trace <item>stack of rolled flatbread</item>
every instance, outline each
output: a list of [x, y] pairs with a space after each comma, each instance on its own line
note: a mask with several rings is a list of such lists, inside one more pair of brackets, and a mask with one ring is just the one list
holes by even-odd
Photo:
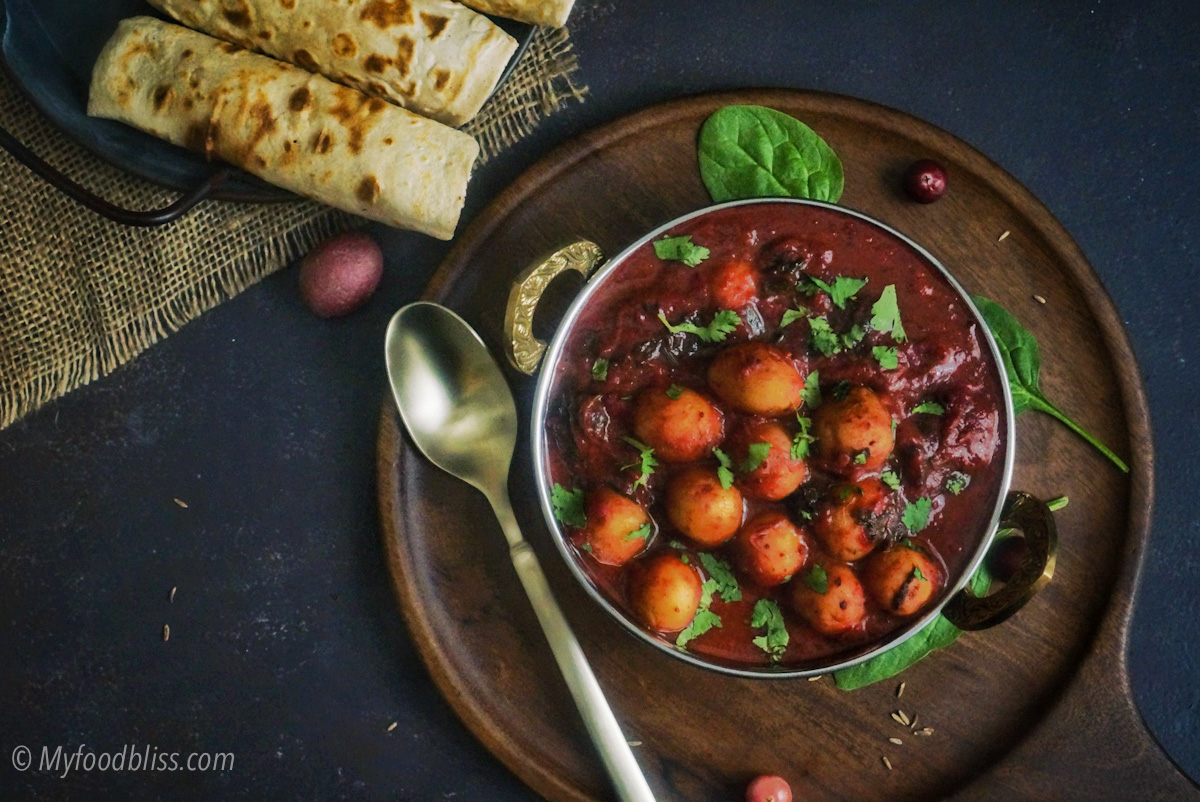
[[517, 47], [515, 40], [479, 11], [539, 24], [563, 25], [573, 0], [428, 0], [149, 0], [188, 28], [145, 16], [123, 20], [102, 51], [93, 70], [88, 115], [114, 119], [237, 166], [279, 186], [378, 221], [448, 239], [454, 234], [479, 146], [472, 137], [451, 127], [473, 118], [490, 95]]

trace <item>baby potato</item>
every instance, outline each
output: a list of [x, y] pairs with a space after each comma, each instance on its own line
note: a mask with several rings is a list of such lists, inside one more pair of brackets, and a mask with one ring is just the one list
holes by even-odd
[[850, 389], [843, 399], [828, 399], [815, 412], [813, 418], [813, 432], [817, 440], [819, 454], [830, 463], [831, 468], [846, 476], [877, 471], [883, 466], [893, 450], [894, 442], [891, 416], [878, 395], [866, 387], [857, 386]]
[[706, 398], [692, 389], [680, 388], [675, 399], [667, 393], [670, 388], [656, 387], [645, 390], [638, 396], [634, 412], [634, 431], [637, 438], [654, 449], [656, 458], [668, 462], [687, 462], [699, 460], [709, 455], [712, 449], [720, 443], [724, 434], [724, 421], [721, 412]]
[[710, 290], [717, 305], [725, 309], [739, 309], [754, 300], [758, 294], [757, 273], [748, 262], [736, 260], [725, 263], [715, 269], [710, 278]]
[[871, 597], [882, 607], [897, 616], [908, 616], [914, 614], [927, 604], [934, 595], [941, 582], [941, 570], [924, 551], [898, 544], [872, 556], [866, 563], [864, 580]]
[[701, 580], [696, 570], [684, 562], [675, 553], [665, 552], [649, 558], [645, 562], [636, 565], [630, 576], [628, 590], [628, 600], [635, 617], [650, 629], [661, 632], [675, 632], [683, 629], [691, 622], [697, 611], [701, 600]]
[[804, 563], [810, 550], [799, 529], [783, 514], [776, 512], [766, 512], [755, 516], [742, 527], [732, 542], [733, 555], [735, 563], [742, 573], [760, 587], [767, 588], [779, 585], [788, 580]]
[[[593, 558], [602, 563], [617, 566], [623, 565], [643, 550], [647, 544], [653, 528], [650, 516], [644, 508], [632, 500], [608, 487], [601, 487], [589, 492], [585, 502], [586, 523], [582, 531], [587, 549]], [[646, 532], [645, 537], [633, 534], [636, 532]], [[651, 530], [642, 530], [647, 525], [651, 526]]]
[[838, 635], [856, 627], [862, 622], [865, 612], [865, 594], [862, 586], [852, 569], [843, 563], [821, 563], [825, 579], [825, 589], [823, 593], [813, 589], [809, 582], [800, 579], [791, 583], [793, 608], [814, 629], [825, 635]]
[[804, 380], [790, 358], [780, 350], [762, 342], [749, 342], [722, 349], [709, 366], [707, 377], [709, 385], [719, 398], [742, 412], [769, 417], [780, 416], [794, 411], [801, 406]]
[[760, 421], [748, 425], [731, 438], [729, 450], [733, 460], [740, 465], [744, 464], [752, 444], [759, 443], [768, 443], [770, 448], [762, 462], [752, 470], [739, 475], [737, 485], [747, 497], [774, 501], [782, 499], [794, 492], [807, 478], [808, 472], [805, 461], [791, 459], [792, 438], [781, 424], [770, 421]]
[[856, 484], [842, 484], [834, 487], [828, 500], [819, 507], [812, 523], [813, 530], [829, 554], [836, 559], [847, 562], [856, 561], [874, 549], [876, 544], [866, 528], [867, 518], [885, 504], [885, 490], [877, 479], [870, 478]]
[[704, 466], [690, 466], [671, 478], [666, 490], [666, 508], [669, 519], [684, 534], [701, 545], [710, 547], [719, 545], [733, 536], [742, 523], [744, 503], [741, 492], [735, 487], [723, 488], [715, 469]]

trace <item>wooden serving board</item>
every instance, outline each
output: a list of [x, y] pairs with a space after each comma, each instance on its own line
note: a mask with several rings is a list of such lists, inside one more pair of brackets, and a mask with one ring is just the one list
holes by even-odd
[[[650, 228], [709, 202], [696, 168], [696, 134], [707, 114], [730, 103], [762, 104], [795, 115], [820, 133], [845, 162], [846, 188], [841, 204], [875, 216], [924, 244], [970, 291], [989, 295], [1011, 310], [1042, 343], [1044, 391], [1129, 461], [1133, 472], [1124, 476], [1076, 436], [1038, 412], [1020, 416], [1014, 488], [1072, 500], [1058, 515], [1060, 542], [1057, 573], [1052, 584], [1008, 623], [969, 635], [906, 672], [903, 696], [896, 699], [898, 680], [844, 693], [829, 680], [739, 680], [683, 664], [628, 636], [577, 586], [552, 543], [536, 503], [527, 430], [534, 380], [509, 371], [522, 418], [511, 484], [517, 515], [660, 800], [737, 800], [751, 776], [773, 772], [788, 778], [799, 800], [993, 799], [1195, 798], [1200, 794], [1152, 742], [1131, 702], [1124, 649], [1152, 499], [1152, 450], [1146, 402], [1128, 340], [1110, 300], [1073, 240], [1033, 196], [982, 154], [928, 123], [863, 101], [810, 92], [750, 91], [686, 98], [622, 118], [566, 144], [529, 169], [473, 222], [437, 272], [425, 296], [461, 312], [500, 356], [505, 302], [511, 279], [534, 258], [577, 237], [592, 239], [609, 255]], [[610, 800], [611, 791], [507, 556], [504, 539], [482, 495], [426, 463], [408, 441], [389, 398], [382, 413], [378, 459], [380, 506], [390, 570], [404, 616], [436, 683], [465, 723], [517, 775], [550, 800]], [[927, 207], [906, 200], [897, 188], [903, 167], [920, 157], [935, 157], [949, 172], [949, 192]], [[934, 734], [911, 734], [889, 716], [900, 709]]]

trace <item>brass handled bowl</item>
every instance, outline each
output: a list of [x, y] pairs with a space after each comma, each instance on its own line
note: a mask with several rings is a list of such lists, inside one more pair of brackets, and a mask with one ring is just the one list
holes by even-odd
[[[1052, 578], [1055, 563], [1056, 533], [1053, 516], [1044, 503], [1028, 493], [1009, 491], [1015, 456], [1014, 413], [1011, 393], [997, 346], [971, 299], [956, 280], [927, 250], [892, 228], [857, 211], [812, 201], [772, 199], [732, 202], [708, 207], [677, 218], [642, 236], [605, 263], [599, 247], [588, 241], [573, 242], [527, 268], [514, 282], [509, 299], [505, 324], [509, 361], [520, 371], [533, 375], [541, 363], [532, 412], [532, 445], [538, 496], [545, 520], [567, 565], [591, 597], [634, 636], [674, 658], [723, 673], [746, 677], [808, 677], [843, 669], [882, 654], [918, 632], [940, 614], [963, 630], [978, 630], [1001, 623], [1019, 609]], [[971, 314], [987, 347], [983, 358], [995, 371], [1002, 397], [994, 400], [1003, 424], [997, 492], [985, 527], [964, 536], [966, 558], [958, 561], [961, 568], [948, 575], [939, 595], [919, 613], [881, 638], [817, 664], [748, 666], [732, 664], [677, 647], [670, 639], [643, 626], [598, 583], [556, 519], [551, 498], [547, 422], [557, 369], [566, 345], [583, 312], [634, 252], [680, 225], [726, 209], [753, 205], [794, 204], [829, 210], [852, 219], [848, 224], [868, 226], [907, 245], [946, 280]], [[1014, 575], [995, 592], [976, 598], [966, 586], [991, 549], [998, 530], [1011, 529], [1022, 531], [1027, 547], [1024, 560]], [[571, 303], [549, 345], [537, 340], [532, 333], [533, 316], [541, 295], [558, 275], [573, 270], [590, 280]]]

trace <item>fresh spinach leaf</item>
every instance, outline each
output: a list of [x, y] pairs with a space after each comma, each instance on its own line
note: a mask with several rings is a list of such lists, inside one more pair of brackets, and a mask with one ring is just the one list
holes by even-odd
[[[943, 648], [954, 642], [963, 633], [943, 616], [939, 615], [921, 630], [899, 645], [871, 659], [852, 667], [834, 672], [835, 683], [840, 690], [854, 690], [894, 676], [910, 667], [937, 649]], [[974, 596], [985, 596], [990, 588], [992, 579], [986, 568], [982, 564], [967, 585]]]
[[761, 106], [735, 105], [722, 108], [710, 115], [701, 128], [698, 147], [699, 165], [702, 180], [714, 201], [767, 197], [793, 197], [835, 202], [840, 198], [844, 184], [843, 167], [836, 154], [812, 129], [789, 115]]
[[982, 296], [971, 296], [998, 346], [1008, 378], [1012, 394], [1015, 413], [1019, 415], [1026, 410], [1034, 409], [1050, 415], [1058, 420], [1098, 450], [1124, 472], [1129, 473], [1128, 465], [1106, 446], [1055, 406], [1040, 389], [1040, 351], [1036, 339], [1006, 310], [998, 304]]

